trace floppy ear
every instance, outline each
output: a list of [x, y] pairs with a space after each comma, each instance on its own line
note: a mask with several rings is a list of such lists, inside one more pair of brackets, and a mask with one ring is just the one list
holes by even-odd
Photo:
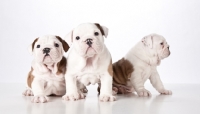
[[35, 45], [35, 44], [38, 40], [38, 38], [36, 38], [33, 42], [33, 43], [29, 45], [28, 50], [31, 55], [32, 55]]
[[71, 44], [72, 46], [73, 40], [73, 29], [72, 31], [68, 33], [65, 37], [66, 38], [64, 38], [70, 48]]
[[108, 28], [104, 26], [99, 25], [101, 24], [95, 23], [94, 23], [101, 32], [104, 37], [105, 35], [106, 39], [108, 35]]
[[69, 48], [69, 45], [64, 41], [66, 40], [63, 40], [60, 36], [56, 36], [57, 39], [62, 43], [63, 49], [66, 53], [67, 52]]
[[108, 28], [104, 26], [101, 26], [104, 32], [104, 35], [107, 39], [108, 33]]
[[151, 36], [147, 36], [142, 39], [142, 43], [146, 46], [152, 49], [153, 47], [153, 37]]

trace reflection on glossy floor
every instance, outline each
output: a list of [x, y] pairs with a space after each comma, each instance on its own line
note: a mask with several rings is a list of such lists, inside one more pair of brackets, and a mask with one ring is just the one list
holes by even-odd
[[167, 89], [172, 89], [173, 95], [160, 95], [150, 86], [152, 85], [147, 84], [146, 88], [151, 91], [152, 97], [148, 98], [140, 97], [134, 94], [122, 95], [117, 95], [117, 101], [108, 103], [106, 102], [99, 102], [97, 93], [96, 86], [92, 86], [92, 85], [88, 87], [89, 92], [85, 100], [73, 101], [64, 101], [59, 97], [50, 97], [50, 102], [42, 104], [32, 103], [30, 101], [31, 97], [26, 97], [21, 94], [25, 88], [24, 84], [0, 84], [1, 95], [0, 100], [0, 114], [200, 114], [200, 85], [190, 84], [165, 84]]

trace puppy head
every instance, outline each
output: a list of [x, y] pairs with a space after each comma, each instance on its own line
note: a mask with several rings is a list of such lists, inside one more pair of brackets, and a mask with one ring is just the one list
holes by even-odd
[[155, 56], [159, 56], [158, 57], [160, 60], [165, 58], [169, 56], [170, 54], [169, 46], [166, 41], [164, 37], [160, 35], [156, 34], [151, 34], [147, 36], [145, 36], [142, 40], [142, 44], [143, 42], [144, 46], [148, 48], [150, 53]]
[[31, 45], [29, 46], [29, 50], [34, 56], [36, 61], [40, 63], [47, 64], [51, 64], [59, 62], [62, 59], [64, 52], [67, 52], [69, 48], [68, 44], [61, 38], [59, 36], [49, 35], [45, 35], [47, 36], [40, 37], [35, 39]]
[[78, 53], [82, 56], [88, 57], [92, 57], [96, 54], [98, 54], [102, 52], [104, 48], [104, 38], [103, 36], [107, 37], [108, 33], [108, 28], [107, 28], [104, 26], [102, 26], [97, 23], [85, 23], [83, 24], [82, 24], [77, 27], [66, 36], [66, 41], [67, 41], [69, 45], [73, 43], [74, 48], [77, 52]]

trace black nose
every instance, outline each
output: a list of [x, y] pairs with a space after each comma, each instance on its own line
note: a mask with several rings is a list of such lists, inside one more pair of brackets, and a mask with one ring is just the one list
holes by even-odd
[[86, 44], [90, 46], [91, 48], [92, 43], [92, 39], [89, 38], [86, 40]]
[[50, 52], [50, 48], [45, 48], [43, 49], [43, 53], [49, 54], [48, 53]]
[[168, 47], [167, 47], [168, 49], [170, 48]]

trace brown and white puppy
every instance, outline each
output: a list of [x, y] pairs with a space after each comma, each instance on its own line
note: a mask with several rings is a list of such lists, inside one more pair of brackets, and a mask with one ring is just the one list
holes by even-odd
[[31, 45], [29, 49], [29, 50], [34, 56], [34, 60], [32, 61], [31, 70], [28, 74], [27, 81], [27, 88], [23, 94], [26, 96], [34, 96], [31, 102], [40, 103], [48, 102], [47, 95], [63, 95], [66, 93], [65, 80], [64, 76], [66, 72], [66, 67], [67, 61], [65, 57], [63, 56], [65, 52], [67, 52], [69, 48], [68, 44], [61, 38], [58, 36], [51, 35], [47, 35], [35, 39]]
[[146, 36], [138, 43], [127, 53], [125, 57], [118, 61], [113, 64], [113, 76], [114, 74], [113, 81], [113, 89], [118, 93], [127, 93], [131, 92], [136, 91], [139, 96], [151, 96], [150, 92], [144, 88], [144, 84], [147, 79], [150, 79], [150, 81], [153, 86], [159, 93], [169, 95], [173, 93], [169, 90], [166, 90], [163, 85], [162, 81], [161, 81], [158, 73], [156, 67], [161, 64], [161, 60], [169, 56], [170, 54], [169, 46], [163, 36], [155, 34], [151, 34], [147, 36]]

